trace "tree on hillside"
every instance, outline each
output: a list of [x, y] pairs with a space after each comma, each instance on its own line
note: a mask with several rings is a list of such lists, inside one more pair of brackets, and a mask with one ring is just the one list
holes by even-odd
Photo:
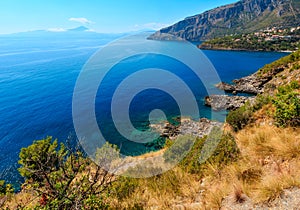
[[23, 190], [33, 190], [40, 196], [40, 204], [39, 208], [64, 209], [102, 209], [108, 207], [103, 200], [104, 196], [104, 193], [114, 180], [114, 175], [104, 170], [98, 165], [94, 164], [91, 160], [85, 157], [79, 148], [73, 149], [67, 144], [67, 146], [61, 143], [60, 146], [52, 137], [48, 137], [45, 139], [36, 141], [28, 147], [21, 150], [19, 163], [21, 166], [19, 169], [20, 173], [26, 180], [23, 186]]

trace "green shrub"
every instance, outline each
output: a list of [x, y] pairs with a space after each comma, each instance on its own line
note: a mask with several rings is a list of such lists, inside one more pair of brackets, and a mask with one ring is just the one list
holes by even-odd
[[230, 134], [224, 134], [220, 127], [214, 127], [211, 132], [207, 137], [201, 138], [197, 138], [189, 135], [183, 136], [179, 136], [176, 140], [171, 147], [166, 150], [163, 156], [166, 162], [174, 163], [179, 162], [184, 171], [191, 173], [195, 173], [201, 175], [207, 168], [208, 164], [213, 164], [220, 167], [234, 160], [238, 157], [239, 151], [233, 136]]
[[226, 122], [231, 125], [234, 131], [238, 131], [244, 128], [248, 124], [252, 122], [252, 117], [254, 112], [260, 109], [267, 104], [273, 104], [276, 108], [275, 112], [274, 117], [278, 126], [284, 126], [282, 127], [291, 126], [300, 126], [300, 98], [299, 93], [294, 90], [300, 89], [300, 85], [298, 81], [292, 81], [289, 85], [277, 87], [278, 92], [275, 97], [264, 95], [257, 95], [255, 102], [252, 106], [248, 103], [236, 110], [229, 112], [229, 113], [226, 119]]
[[118, 201], [121, 201], [133, 195], [136, 189], [139, 185], [138, 179], [127, 177], [120, 176], [116, 182], [114, 183], [113, 184], [109, 190], [111, 196], [117, 197]]
[[105, 209], [109, 209], [109, 205], [104, 202], [101, 197], [100, 197], [96, 195], [90, 195], [84, 200], [83, 204], [83, 208], [81, 209], [92, 209], [90, 210], [99, 209], [103, 210]]
[[299, 82], [293, 81], [290, 85], [282, 86], [278, 88], [278, 92], [273, 100], [273, 104], [275, 105], [276, 109], [274, 117], [278, 125], [283, 127], [290, 126], [299, 126], [300, 124], [300, 101], [299, 94], [295, 90], [300, 88]]
[[[235, 140], [232, 134], [228, 133], [224, 133], [221, 129], [222, 128], [215, 127], [212, 132], [211, 132], [207, 138], [206, 143], [203, 149], [204, 152], [202, 154], [200, 158], [204, 159], [202, 161], [206, 160], [206, 157], [212, 152], [213, 152], [211, 156], [207, 160], [207, 162], [214, 164], [216, 164], [220, 166], [225, 164], [225, 165], [231, 162], [236, 160], [239, 154], [239, 150]], [[206, 151], [209, 154], [203, 154]]]
[[230, 111], [226, 119], [226, 122], [231, 125], [234, 130], [236, 132], [242, 129], [243, 128], [252, 121], [252, 116], [254, 112], [253, 107], [248, 103], [245, 104], [245, 105], [233, 111]]
[[[265, 65], [265, 66], [258, 71], [258, 75], [260, 75], [260, 76], [266, 73], [273, 71], [275, 69], [284, 66], [282, 67], [287, 67], [289, 63], [295, 62], [300, 60], [300, 50], [297, 51], [280, 59], [273, 62], [273, 63]], [[294, 67], [297, 68], [297, 67], [298, 66]]]
[[296, 63], [294, 65], [293, 63], [292, 69], [291, 67], [290, 72], [292, 72], [292, 71], [300, 69], [300, 64]]
[[7, 195], [7, 194], [11, 194], [15, 191], [14, 190], [11, 184], [7, 184], [4, 180], [0, 180], [0, 196]]
[[300, 89], [300, 83], [297, 81], [292, 81], [290, 84], [290, 89], [293, 90]]
[[255, 111], [260, 110], [263, 106], [271, 103], [272, 101], [272, 97], [268, 95], [264, 95], [260, 94], [262, 95], [257, 95], [255, 101], [254, 105], [253, 106], [253, 111]]
[[207, 137], [201, 138], [197, 138], [194, 144], [188, 154], [184, 158], [179, 165], [186, 171], [192, 173], [196, 173], [202, 176], [208, 166], [208, 164], [212, 164], [221, 167], [227, 164], [232, 161], [235, 161], [239, 154], [239, 150], [236, 144], [234, 137], [230, 134], [224, 134], [219, 127], [215, 127], [212, 131]]
[[190, 135], [187, 135], [183, 136], [178, 136], [171, 147], [170, 147], [165, 151], [164, 156], [165, 161], [172, 163], [177, 163], [181, 161], [189, 152], [192, 147], [194, 142], [195, 142], [196, 137]]
[[72, 148], [61, 143], [59, 148], [57, 140], [52, 140], [51, 136], [45, 139], [36, 141], [31, 145], [21, 150], [19, 162], [21, 166], [19, 169], [21, 175], [25, 178], [25, 182], [22, 188], [33, 190], [40, 196], [39, 204], [35, 207], [38, 209], [105, 209], [108, 207], [104, 200], [108, 188], [115, 179], [113, 175], [106, 171], [102, 170], [100, 166], [93, 164], [90, 160], [85, 157], [79, 148]]
[[174, 170], [170, 170], [162, 174], [148, 178], [146, 182], [146, 184], [147, 188], [156, 194], [159, 193], [171, 195], [179, 195], [183, 193], [181, 188], [180, 187], [180, 183], [184, 182], [183, 181], [177, 174]]
[[22, 166], [18, 169], [21, 175], [22, 176], [27, 179], [31, 179], [34, 181], [41, 181], [44, 179], [45, 175], [50, 173], [59, 169], [59, 160], [65, 159], [65, 148], [63, 144], [61, 144], [61, 148], [59, 150], [57, 140], [52, 141], [52, 137], [48, 137], [42, 140], [36, 141], [31, 145], [26, 148], [22, 148], [19, 155], [20, 159], [18, 163]]
[[170, 139], [166, 139], [165, 146], [165, 148], [170, 148], [174, 143], [174, 141]]

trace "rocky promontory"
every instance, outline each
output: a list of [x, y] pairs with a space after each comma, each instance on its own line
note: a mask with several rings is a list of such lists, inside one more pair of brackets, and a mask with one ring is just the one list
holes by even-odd
[[[255, 95], [263, 93], [265, 91], [265, 87], [276, 75], [284, 70], [284, 66], [278, 66], [280, 67], [274, 68], [270, 71], [264, 73], [264, 72], [259, 71], [255, 73], [248, 76], [242, 77], [243, 78], [232, 80], [233, 84], [229, 84], [224, 82], [217, 84], [216, 87], [226, 92], [234, 94], [241, 93], [245, 93]], [[254, 103], [255, 97], [238, 96], [218, 95], [213, 95], [205, 97], [205, 105], [210, 107], [214, 110], [218, 111], [223, 110], [234, 110], [244, 105], [248, 100], [250, 103]]]
[[272, 80], [276, 74], [277, 74], [283, 71], [284, 69], [283, 67], [279, 67], [265, 74], [260, 74], [260, 72], [257, 72], [248, 76], [233, 80], [233, 84], [229, 84], [224, 82], [222, 82], [216, 85], [216, 87], [227, 92], [233, 93], [234, 94], [239, 93], [243, 93], [254, 94], [255, 95], [263, 93], [264, 91], [265, 84]]
[[263, 88], [264, 84], [270, 80], [271, 78], [270, 79], [266, 78], [260, 78], [258, 77], [254, 74], [239, 79], [233, 80], [233, 83], [235, 84], [230, 84], [223, 82], [220, 83], [216, 85], [216, 87], [227, 92], [234, 93], [234, 94], [238, 93], [242, 93], [255, 94], [256, 95], [263, 92]]
[[210, 107], [214, 110], [216, 111], [225, 110], [235, 110], [239, 108], [245, 104], [248, 100], [252, 105], [253, 101], [254, 103], [255, 97], [236, 96], [220, 95], [210, 95], [212, 96], [207, 96], [205, 99], [205, 105]]
[[171, 139], [175, 139], [177, 136], [181, 135], [185, 135], [189, 134], [201, 138], [210, 133], [213, 127], [218, 126], [218, 127], [223, 125], [223, 123], [209, 120], [205, 118], [201, 118], [200, 120], [196, 121], [189, 118], [184, 118], [180, 119], [177, 119], [181, 122], [177, 125], [174, 125], [168, 122], [163, 122], [156, 124], [151, 124], [150, 127], [154, 130], [158, 132], [163, 137]]

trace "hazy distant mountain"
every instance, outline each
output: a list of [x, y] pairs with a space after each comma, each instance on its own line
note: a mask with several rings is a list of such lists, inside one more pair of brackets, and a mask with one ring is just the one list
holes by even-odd
[[79, 27], [67, 30], [67, 31], [72, 32], [90, 32], [90, 29], [84, 26], [79, 26]]
[[191, 41], [198, 41], [230, 34], [253, 32], [270, 27], [283, 27], [300, 26], [300, 0], [241, 0], [236, 3], [223, 6], [207, 11], [201, 14], [189, 17], [171, 26], [162, 29], [150, 37], [152, 39], [168, 39], [168, 36], [162, 34], [167, 33]]
[[75, 28], [69, 29], [59, 29], [61, 28], [55, 29], [56, 28], [45, 30], [38, 30], [32, 31], [22, 32], [11, 34], [0, 35], [1, 36], [8, 37], [6, 36], [13, 37], [76, 37], [100, 37], [98, 36], [105, 37], [116, 37], [116, 38], [124, 36], [133, 34], [149, 32], [150, 33], [154, 33], [155, 31], [156, 30], [148, 29], [144, 29], [136, 31], [133, 31], [121, 33], [99, 33], [92, 30], [84, 26], [80, 26]]
[[64, 30], [66, 29], [57, 29], [39, 30], [24, 32], [20, 32], [18, 33], [1, 35], [0, 37], [33, 37], [31, 38], [39, 37], [54, 38], [52, 39], [61, 38], [67, 38], [65, 39], [72, 38], [99, 38], [97, 37], [106, 38], [117, 38], [125, 35], [125, 33], [101, 33], [95, 32], [84, 26], [80, 26], [75, 28]]

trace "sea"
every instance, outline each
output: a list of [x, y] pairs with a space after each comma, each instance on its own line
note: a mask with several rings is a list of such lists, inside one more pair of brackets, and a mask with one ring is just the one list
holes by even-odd
[[[62, 142], [69, 138], [76, 138], [72, 116], [72, 100], [75, 84], [82, 69], [91, 56], [111, 42], [124, 35], [91, 34], [87, 36], [83, 34], [52, 35], [46, 34], [25, 34], [5, 35], [0, 35], [0, 178], [17, 186], [23, 182], [17, 171], [19, 154], [21, 148], [29, 146], [34, 141], [50, 136]], [[202, 50], [214, 66], [221, 80], [229, 83], [233, 80], [253, 73], [265, 65], [286, 55], [288, 53], [272, 52], [256, 52]], [[104, 105], [109, 105], [111, 98], [111, 92], [124, 77], [124, 69], [136, 69], [136, 63], [126, 62], [119, 73], [117, 67], [106, 83], [107, 93], [102, 91], [101, 96], [97, 94], [95, 113], [105, 119], [97, 119], [105, 137], [109, 142], [120, 146], [123, 154], [137, 155], [158, 149], [162, 146], [163, 141], [158, 139], [155, 143], [139, 144], [128, 141], [119, 134], [110, 119], [109, 113], [110, 109], [101, 105], [103, 97], [109, 102]], [[156, 90], [144, 91], [133, 99], [130, 109], [130, 116], [134, 126], [141, 130], [146, 129], [149, 124], [149, 112], [153, 109], [162, 109], [170, 121], [180, 114], [176, 102], [168, 95]], [[183, 73], [179, 75], [191, 86], [198, 103], [201, 117], [211, 118], [211, 110], [204, 106], [203, 99], [207, 93], [195, 85], [199, 81], [187, 74]], [[169, 63], [158, 55], [149, 55], [149, 59], [157, 56], [157, 61], [167, 66], [177, 65], [177, 71], [185, 71], [175, 63]], [[166, 81], [169, 86], [176, 88], [176, 83]], [[227, 114], [223, 112], [218, 114], [223, 117]]]

